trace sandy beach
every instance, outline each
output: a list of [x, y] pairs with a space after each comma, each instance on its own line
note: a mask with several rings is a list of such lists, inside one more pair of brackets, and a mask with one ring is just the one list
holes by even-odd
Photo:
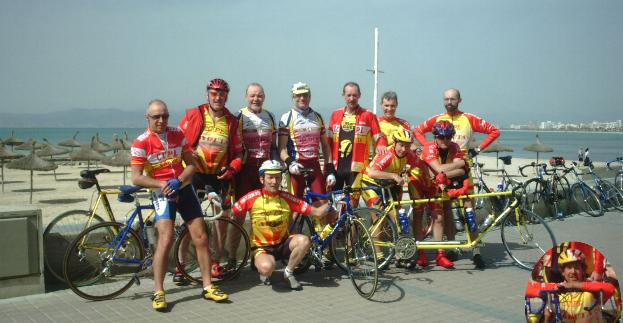
[[[56, 216], [67, 211], [76, 209], [87, 210], [92, 197], [96, 197], [94, 188], [83, 190], [78, 187], [79, 172], [87, 167], [85, 163], [73, 166], [67, 165], [60, 165], [56, 171], [57, 180], [53, 177], [53, 172], [34, 172], [34, 182], [33, 205], [42, 209], [44, 226]], [[5, 181], [4, 192], [0, 192], [0, 205], [29, 205], [30, 171], [8, 169], [4, 167], [4, 174]], [[98, 179], [104, 188], [114, 188], [122, 184], [123, 168], [100, 165], [98, 168], [108, 168], [112, 172], [98, 175]], [[134, 205], [130, 203], [121, 203], [116, 200], [116, 196], [111, 196], [110, 201], [117, 220], [122, 221]], [[518, 166], [531, 163], [535, 159], [513, 158], [511, 165], [504, 168], [519, 181], [526, 180], [518, 174]], [[478, 161], [484, 164], [484, 170], [496, 168], [495, 156], [490, 154], [481, 154]], [[493, 173], [485, 176], [485, 181], [493, 188], [499, 180], [499, 176]], [[596, 163], [597, 169], [604, 169], [604, 163]], [[98, 214], [104, 218], [105, 211], [100, 207]], [[126, 184], [130, 184], [129, 169], [126, 179]], [[93, 163], [90, 169], [95, 169]], [[502, 167], [501, 160], [498, 167]], [[574, 176], [569, 176], [570, 181]]]

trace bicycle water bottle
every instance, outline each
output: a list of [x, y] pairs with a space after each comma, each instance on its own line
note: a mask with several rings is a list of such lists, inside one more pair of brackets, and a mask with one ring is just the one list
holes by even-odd
[[463, 218], [461, 214], [460, 206], [456, 203], [451, 209], [453, 217], [453, 221], [457, 232], [460, 232], [464, 231], [464, 225]]
[[475, 215], [472, 208], [467, 208], [466, 207], [465, 212], [466, 219], [468, 226], [470, 232], [475, 232], [477, 231], [477, 227], [475, 219]]
[[497, 182], [496, 191], [500, 192], [503, 191], [504, 188], [503, 183], [504, 182], [499, 182], [498, 184]]
[[402, 234], [409, 234], [409, 220], [405, 210], [402, 208], [399, 209], [399, 214], [398, 218]]

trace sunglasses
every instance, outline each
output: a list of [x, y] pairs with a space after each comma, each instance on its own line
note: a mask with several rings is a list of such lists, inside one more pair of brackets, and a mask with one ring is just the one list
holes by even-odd
[[163, 114], [159, 115], [149, 115], [147, 116], [153, 120], [160, 120], [158, 119], [168, 120], [169, 118], [169, 114]]
[[444, 140], [448, 140], [452, 139], [453, 136], [435, 136], [436, 139]]

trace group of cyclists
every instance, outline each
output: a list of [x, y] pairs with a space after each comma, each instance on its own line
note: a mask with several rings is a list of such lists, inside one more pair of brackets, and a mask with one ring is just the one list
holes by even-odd
[[[227, 294], [211, 282], [211, 275], [218, 275], [222, 268], [216, 259], [210, 259], [207, 234], [197, 191], [215, 192], [222, 205], [223, 215], [244, 223], [247, 212], [250, 216], [252, 260], [262, 283], [269, 285], [278, 259], [289, 260], [283, 275], [292, 289], [299, 290], [301, 285], [294, 276], [294, 269], [310, 248], [309, 236], [287, 232], [293, 214], [320, 217], [323, 224], [333, 224], [336, 215], [324, 200], [316, 200], [310, 205], [302, 200], [306, 182], [302, 174], [302, 169], [312, 169], [311, 190], [318, 193], [375, 183], [376, 179], [392, 179], [397, 183], [393, 198], [402, 199], [402, 186], [407, 185], [411, 199], [439, 197], [443, 194], [455, 196], [473, 193], [473, 185], [469, 172], [472, 158], [499, 137], [500, 132], [494, 125], [474, 115], [460, 111], [461, 95], [458, 89], [447, 89], [443, 94], [445, 113], [433, 116], [413, 129], [407, 121], [396, 117], [398, 98], [395, 92], [386, 92], [380, 100], [384, 115], [379, 118], [359, 105], [361, 93], [358, 83], [347, 81], [342, 90], [345, 105], [332, 113], [326, 126], [322, 116], [310, 106], [312, 95], [310, 86], [301, 82], [293, 84], [291, 91], [293, 107], [278, 119], [263, 107], [266, 96], [260, 83], [250, 83], [244, 93], [248, 104], [234, 115], [225, 106], [230, 90], [228, 83], [221, 79], [212, 79], [207, 86], [207, 102], [187, 110], [177, 127], [169, 127], [169, 113], [165, 102], [158, 100], [149, 101], [146, 113], [148, 128], [134, 140], [131, 150], [132, 181], [136, 185], [151, 188], [157, 193], [168, 198], [169, 212], [157, 214], [155, 223], [159, 238], [153, 261], [155, 287], [151, 306], [158, 311], [167, 309], [163, 284], [174, 232], [175, 214], [179, 212], [189, 230], [202, 274], [203, 298], [219, 302], [229, 299]], [[449, 203], [429, 203], [433, 228], [433, 239], [440, 242], [445, 234], [448, 240], [453, 240], [455, 233]], [[457, 255], [439, 249], [434, 264], [446, 268], [453, 268]], [[416, 239], [421, 239], [423, 205], [414, 206], [413, 229]], [[378, 206], [379, 199], [374, 191], [364, 190], [361, 196], [352, 196], [355, 204], [361, 197], [368, 206]], [[422, 249], [406, 266], [410, 268], [430, 265]], [[476, 268], [487, 267], [478, 247], [474, 248], [472, 259]], [[476, 146], [467, 147], [473, 142], [475, 132], [487, 134], [486, 138]], [[284, 172], [289, 174], [289, 192], [283, 191], [281, 187]], [[474, 212], [472, 200], [466, 199], [464, 205], [465, 213]], [[184, 277], [177, 272], [173, 279], [176, 284], [184, 284]], [[430, 142], [424, 135], [429, 132], [434, 136]]]
[[[435, 196], [448, 189], [458, 195], [471, 192], [474, 189], [469, 176], [470, 159], [466, 149], [476, 131], [489, 135], [473, 153], [485, 148], [499, 136], [498, 128], [469, 113], [459, 111], [460, 93], [457, 89], [446, 90], [443, 95], [446, 112], [431, 118], [412, 130], [408, 122], [395, 116], [399, 101], [395, 92], [384, 93], [381, 101], [383, 116], [380, 118], [360, 106], [361, 87], [353, 81], [343, 85], [342, 93], [345, 105], [332, 113], [326, 126], [322, 116], [310, 106], [312, 93], [308, 84], [298, 82], [291, 87], [293, 107], [278, 119], [263, 107], [266, 93], [259, 83], [248, 84], [245, 97], [248, 104], [234, 115], [225, 107], [230, 90], [228, 82], [215, 78], [207, 84], [207, 103], [188, 109], [177, 127], [169, 127], [169, 113], [165, 101], [153, 100], [147, 105], [146, 118], [149, 124], [145, 132], [136, 138], [131, 149], [132, 180], [134, 184], [154, 189], [156, 193], [168, 197], [169, 213], [158, 214], [155, 223], [160, 238], [153, 258], [155, 288], [152, 305], [155, 310], [165, 310], [167, 307], [163, 285], [167, 264], [167, 257], [173, 240], [173, 225], [178, 212], [189, 229], [194, 244], [205, 287], [202, 295], [206, 300], [227, 301], [228, 295], [211, 283], [211, 275], [218, 275], [221, 268], [215, 259], [209, 259], [207, 233], [203, 222], [198, 191], [215, 192], [222, 202], [223, 216], [232, 216], [242, 224], [248, 212], [251, 224], [252, 260], [263, 284], [269, 284], [276, 260], [288, 257], [288, 265], [283, 272], [292, 289], [302, 288], [292, 272], [311, 245], [307, 236], [288, 233], [288, 224], [294, 212], [303, 216], [321, 216], [324, 224], [331, 224], [336, 218], [325, 201], [318, 200], [309, 205], [301, 200], [306, 183], [300, 170], [312, 168], [311, 191], [325, 193], [328, 190], [374, 183], [375, 179], [394, 179], [398, 187], [395, 198], [402, 198], [402, 186], [406, 184], [412, 199]], [[445, 223], [451, 223], [450, 205], [430, 204], [434, 219], [433, 239], [442, 241]], [[451, 269], [455, 265], [440, 249], [435, 260], [437, 265]], [[368, 205], [375, 206], [379, 199], [373, 191], [365, 191], [361, 196]], [[413, 226], [417, 234], [422, 223], [422, 206], [415, 208]], [[421, 250], [416, 260], [406, 265], [410, 268], [429, 265], [425, 255]], [[281, 181], [284, 172], [289, 173], [290, 192], [281, 191]], [[485, 262], [476, 248], [473, 259], [477, 268], [485, 268]], [[455, 238], [451, 225], [445, 226], [445, 233], [449, 240]], [[174, 283], [183, 284], [183, 276], [178, 273], [174, 277]], [[434, 140], [426, 140], [425, 133], [432, 132]], [[420, 153], [414, 140], [415, 137], [422, 146]], [[473, 212], [467, 200], [466, 212]], [[359, 196], [353, 198], [358, 203]]]

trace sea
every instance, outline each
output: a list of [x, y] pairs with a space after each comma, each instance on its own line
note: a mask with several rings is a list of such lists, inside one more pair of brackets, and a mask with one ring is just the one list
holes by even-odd
[[[539, 159], [548, 159], [553, 156], [561, 156], [568, 160], [576, 160], [578, 156], [578, 150], [589, 148], [589, 155], [593, 161], [609, 161], [623, 155], [623, 133], [581, 132], [530, 131], [516, 130], [502, 130], [497, 142], [513, 149], [513, 152], [500, 152], [500, 156], [509, 155], [520, 158], [536, 158], [536, 153], [523, 150], [524, 147], [535, 142], [537, 134], [542, 144], [552, 147], [553, 152], [539, 154]], [[30, 138], [40, 141], [45, 138], [54, 144], [70, 138], [77, 132], [76, 140], [85, 144], [90, 142], [92, 136], [98, 134], [101, 141], [107, 143], [111, 143], [115, 135], [121, 138], [125, 138], [125, 132], [131, 140], [143, 132], [146, 128], [0, 128], [0, 138], [4, 140], [11, 136], [13, 131], [16, 137], [24, 141]], [[479, 143], [485, 135], [477, 134], [476, 139]]]

